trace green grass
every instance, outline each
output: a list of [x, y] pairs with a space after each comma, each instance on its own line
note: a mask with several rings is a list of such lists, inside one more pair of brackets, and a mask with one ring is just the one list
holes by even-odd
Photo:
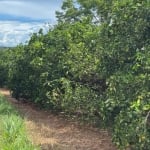
[[10, 105], [4, 97], [0, 95], [0, 150], [39, 150], [37, 147], [33, 146], [33, 144], [28, 140], [25, 128], [23, 119], [19, 116], [18, 112]]

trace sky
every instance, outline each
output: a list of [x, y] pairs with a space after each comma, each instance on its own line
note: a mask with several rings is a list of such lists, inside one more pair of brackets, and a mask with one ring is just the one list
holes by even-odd
[[0, 46], [9, 47], [15, 46], [21, 43], [24, 43], [29, 40], [29, 36], [30, 37], [32, 33], [36, 32], [41, 28], [48, 29], [49, 26], [54, 24], [56, 23], [55, 12], [57, 10], [61, 10], [62, 0], [0, 0]]

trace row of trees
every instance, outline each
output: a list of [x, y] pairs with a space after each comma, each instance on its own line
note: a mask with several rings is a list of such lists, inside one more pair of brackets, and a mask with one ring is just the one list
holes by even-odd
[[78, 112], [87, 119], [94, 120], [103, 120], [106, 124], [111, 121], [113, 130], [113, 141], [120, 149], [124, 149], [128, 147], [132, 149], [146, 150], [150, 149], [150, 60], [150, 4], [148, 0], [143, 1], [139, 0], [110, 1], [102, 0], [64, 0], [62, 7], [62, 12], [56, 12], [58, 23], [45, 34], [41, 30], [37, 33], [33, 33], [27, 45], [20, 45], [10, 50], [0, 51], [0, 66], [1, 84], [7, 84], [11, 91], [13, 96], [17, 98], [25, 98], [44, 107], [67, 112], [65, 113], [74, 114]]

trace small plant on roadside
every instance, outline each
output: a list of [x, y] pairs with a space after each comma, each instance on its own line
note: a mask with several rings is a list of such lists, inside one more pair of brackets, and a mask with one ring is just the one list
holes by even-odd
[[0, 129], [0, 149], [3, 150], [38, 150], [38, 148], [37, 148], [28, 140], [24, 124], [23, 120], [18, 114], [15, 110], [7, 101], [4, 97], [0, 96], [0, 122], [1, 120]]

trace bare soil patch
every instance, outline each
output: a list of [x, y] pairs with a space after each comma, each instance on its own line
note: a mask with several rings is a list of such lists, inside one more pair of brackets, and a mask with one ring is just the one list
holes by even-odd
[[65, 118], [47, 111], [41, 110], [40, 110], [36, 107], [27, 103], [22, 103], [11, 97], [10, 92], [6, 89], [0, 89], [0, 93], [6, 96], [8, 100], [12, 103], [24, 118], [27, 131], [30, 138], [33, 143], [40, 146], [42, 150], [116, 150], [115, 146], [112, 144], [110, 135], [109, 134], [106, 130], [102, 130], [90, 127], [87, 127], [83, 125], [79, 125], [78, 123], [66, 120]]

